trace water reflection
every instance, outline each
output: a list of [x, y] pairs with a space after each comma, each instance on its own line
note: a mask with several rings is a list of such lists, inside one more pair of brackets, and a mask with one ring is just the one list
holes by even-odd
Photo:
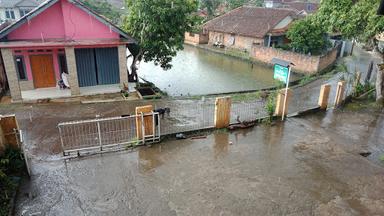
[[162, 70], [159, 66], [155, 66], [152, 62], [146, 63], [143, 62], [140, 67], [139, 75], [145, 79], [152, 82], [161, 89], [165, 91], [170, 95], [174, 96], [187, 95], [197, 95], [240, 91], [257, 89], [270, 87], [274, 85], [273, 74], [272, 68], [264, 65], [254, 64], [235, 58], [189, 46], [185, 46], [184, 50], [179, 52], [172, 62], [173, 67], [167, 71]]
[[161, 145], [157, 145], [150, 148], [146, 147], [143, 147], [139, 148], [138, 153], [139, 158], [138, 159], [138, 166], [140, 171], [142, 172], [146, 172], [150, 171], [155, 168], [163, 164], [164, 163], [160, 160], [161, 154]]
[[229, 134], [225, 132], [222, 133], [220, 132], [213, 134], [214, 138], [214, 158], [217, 159], [220, 157], [223, 157], [228, 154], [229, 136]]

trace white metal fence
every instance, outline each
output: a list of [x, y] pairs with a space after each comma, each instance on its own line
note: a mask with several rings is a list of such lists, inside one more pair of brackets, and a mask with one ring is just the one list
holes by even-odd
[[[132, 146], [147, 143], [156, 142], [160, 141], [160, 122], [158, 113], [150, 113], [148, 114], [134, 115], [118, 117], [94, 119], [78, 121], [66, 122], [58, 124], [62, 148], [64, 156], [68, 156], [72, 153], [77, 153], [91, 151], [102, 152], [123, 149]], [[145, 132], [145, 127], [152, 127], [153, 133], [147, 134]], [[148, 118], [152, 118], [150, 122], [151, 125], [145, 125]], [[137, 128], [137, 125], [141, 125], [141, 128]], [[139, 137], [138, 133], [143, 134]], [[138, 121], [142, 122], [139, 124], [136, 122]]]

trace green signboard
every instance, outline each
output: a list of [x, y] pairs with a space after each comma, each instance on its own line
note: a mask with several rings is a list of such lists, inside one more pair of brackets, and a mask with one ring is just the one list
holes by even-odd
[[289, 69], [287, 68], [289, 67], [285, 67], [278, 64], [275, 64], [274, 67], [274, 79], [281, 81], [285, 83], [287, 82]]

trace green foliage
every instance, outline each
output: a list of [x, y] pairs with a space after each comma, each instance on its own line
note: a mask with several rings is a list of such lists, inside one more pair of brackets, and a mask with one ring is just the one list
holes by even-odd
[[265, 109], [269, 117], [269, 120], [267, 121], [271, 122], [273, 119], [274, 114], [276, 106], [276, 103], [277, 91], [272, 91], [274, 92], [270, 92], [269, 97], [268, 95], [267, 101], [265, 105]]
[[338, 72], [347, 73], [348, 72], [348, 68], [347, 68], [346, 64], [342, 63], [341, 64], [337, 64], [335, 70]]
[[258, 6], [260, 7], [262, 6], [264, 1], [262, 0], [228, 0], [226, 1], [228, 4], [228, 9], [234, 9], [241, 6], [246, 5]]
[[191, 18], [192, 26], [191, 32], [196, 33], [201, 33], [202, 31], [202, 26], [206, 21], [206, 19], [195, 14], [193, 15], [191, 15], [190, 20]]
[[113, 6], [105, 0], [83, 0], [84, 5], [91, 9], [97, 13], [103, 16], [112, 22], [112, 23], [117, 24], [117, 25], [121, 23], [121, 15], [118, 10], [118, 9]]
[[260, 99], [261, 97], [261, 93], [258, 91], [259, 92], [243, 93], [235, 94], [231, 95], [232, 101], [234, 102], [238, 102], [251, 101], [256, 99]]
[[317, 78], [318, 77], [310, 75], [306, 75], [300, 79], [299, 84], [301, 86], [305, 85]]
[[217, 8], [218, 8], [221, 3], [223, 3], [223, 0], [200, 0], [200, 9], [207, 9], [207, 12], [209, 17], [213, 17], [215, 16], [215, 12]]
[[370, 83], [363, 84], [359, 82], [358, 81], [354, 87], [353, 92], [353, 97], [357, 97], [373, 89], [374, 88], [376, 87], [374, 86]]
[[329, 46], [329, 43], [325, 36], [325, 32], [321, 25], [316, 24], [310, 16], [306, 18], [301, 20], [295, 21], [289, 29], [287, 33], [287, 37], [292, 41], [290, 45], [296, 52], [305, 53], [318, 54]]
[[3, 156], [0, 157], [0, 215], [8, 215], [9, 210], [10, 206], [9, 207], [11, 197], [13, 192], [15, 191], [16, 187], [15, 183], [11, 180], [10, 176], [22, 175], [24, 171], [24, 161], [21, 154], [19, 150], [6, 149]]
[[380, 1], [376, 0], [361, 0], [357, 1], [345, 0], [322, 0], [320, 7], [315, 16], [315, 21], [325, 27], [328, 32], [335, 33], [341, 33], [346, 38], [354, 38], [366, 42], [373, 39], [375, 35], [383, 31], [384, 27], [384, 16], [377, 16], [376, 14]]
[[165, 69], [169, 69], [172, 67], [171, 62], [173, 57], [176, 56], [177, 51], [182, 50], [184, 41], [184, 33], [192, 30], [193, 22], [191, 14], [197, 10], [198, 3], [197, 0], [159, 0], [155, 1], [151, 0], [127, 0], [126, 3], [127, 10], [128, 15], [124, 18], [123, 28], [139, 41], [140, 49], [139, 56], [143, 58], [146, 62], [151, 61]]
[[384, 162], [384, 154], [382, 154], [379, 158], [380, 161]]

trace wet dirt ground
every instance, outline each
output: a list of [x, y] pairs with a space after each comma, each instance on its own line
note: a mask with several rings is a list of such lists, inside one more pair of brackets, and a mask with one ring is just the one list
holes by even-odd
[[[46, 161], [33, 160], [32, 165], [33, 175], [30, 182], [25, 182], [19, 193], [17, 208], [17, 215], [384, 215], [384, 164], [378, 158], [384, 151], [384, 113], [382, 109], [368, 109], [357, 110], [343, 109], [297, 118], [289, 118], [286, 122], [273, 125], [260, 125], [250, 129], [230, 132], [217, 131], [209, 135], [204, 139], [169, 140], [150, 147], [142, 147], [129, 151], [90, 156], [67, 161], [57, 160]], [[358, 154], [369, 150], [372, 154], [366, 158]]]

